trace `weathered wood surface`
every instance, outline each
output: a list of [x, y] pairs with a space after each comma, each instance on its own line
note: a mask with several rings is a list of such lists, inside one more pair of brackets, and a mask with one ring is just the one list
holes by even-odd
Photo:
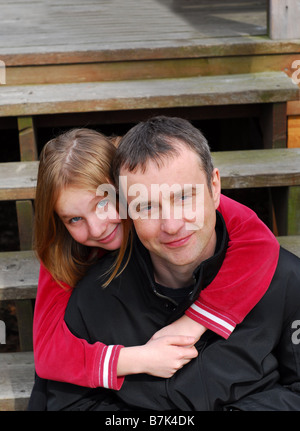
[[35, 298], [37, 286], [39, 270], [39, 263], [33, 251], [27, 251], [5, 252], [0, 253], [0, 300], [16, 300], [31, 299]]
[[[271, 187], [300, 185], [300, 148], [277, 148], [279, 149], [257, 150], [249, 150], [216, 152], [212, 153], [215, 165], [220, 169], [222, 184], [223, 189], [257, 187]], [[38, 166], [38, 162], [12, 162], [0, 164], [0, 200], [30, 199], [34, 199]]]
[[268, 20], [269, 36], [273, 39], [296, 39], [300, 38], [300, 28], [299, 24], [300, 16], [300, 2], [297, 0], [269, 0]]
[[[287, 116], [300, 116], [300, 100], [294, 100], [296, 101], [291, 101], [287, 102]], [[299, 80], [299, 84], [300, 82], [300, 68], [299, 70], [298, 76]]]
[[267, 32], [267, 0], [248, 0], [229, 2], [225, 0], [145, 0], [115, 0], [81, 1], [57, 0], [46, 2], [42, 0], [12, 0], [7, 4], [5, 0], [0, 0], [1, 19], [0, 34], [1, 38], [0, 59], [6, 63], [6, 79], [7, 85], [108, 81], [118, 81], [132, 79], [148, 79], [206, 75], [219, 75], [283, 70], [292, 75], [291, 65], [299, 58], [300, 40], [271, 40], [264, 36]]
[[[246, 54], [242, 52], [238, 55], [232, 54], [227, 56], [201, 57], [201, 53], [196, 58], [180, 58], [173, 56], [173, 58], [143, 60], [139, 57], [138, 61], [132, 60], [97, 62], [95, 58], [92, 63], [53, 64], [16, 67], [7, 67], [6, 85], [30, 85], [64, 83], [116, 81], [144, 79], [173, 78], [179, 77], [206, 76], [264, 72], [269, 71], [285, 71], [290, 77], [294, 72], [292, 66], [299, 58], [299, 52], [275, 53], [271, 55], [267, 54]], [[300, 43], [298, 49], [300, 52]]]
[[[33, 346], [32, 330], [33, 324], [33, 305], [31, 299], [23, 299], [15, 302], [17, 319], [18, 323], [19, 343], [21, 351], [33, 351]], [[37, 160], [38, 156], [38, 151], [36, 141], [36, 130], [33, 117], [18, 117], [17, 121], [18, 123], [20, 158], [21, 162], [24, 162]], [[22, 200], [20, 201], [16, 201], [16, 209], [18, 225], [19, 241], [20, 250], [32, 250], [34, 213], [33, 202], [30, 200]], [[23, 262], [22, 269], [23, 270], [24, 263]]]
[[[44, 52], [44, 48], [29, 48], [22, 54], [13, 52], [20, 51], [10, 47], [9, 53], [0, 49], [0, 55], [7, 66], [62, 64], [89, 63], [112, 61], [158, 60], [172, 58], [187, 58], [212, 57], [242, 55], [263, 55], [297, 53], [300, 49], [300, 40], [275, 41], [264, 38], [247, 36], [249, 37], [227, 37], [224, 44], [224, 38], [188, 39], [181, 41], [175, 40], [172, 44], [171, 42], [157, 41], [154, 48], [153, 42], [145, 42], [122, 44], [119, 46], [107, 45], [96, 43], [88, 48], [86, 47], [80, 50], [80, 46], [71, 46], [67, 52], [65, 47], [57, 46], [54, 52]], [[134, 44], [137, 48], [132, 48]]]
[[[1, 24], [0, 34], [1, 40], [0, 55], [7, 64], [48, 64], [90, 61], [97, 58], [97, 61], [139, 59], [143, 56], [147, 58], [155, 58], [172, 54], [179, 48], [181, 57], [186, 57], [190, 48], [197, 47], [203, 40], [206, 45], [216, 43], [216, 39], [223, 37], [241, 40], [243, 36], [258, 36], [265, 35], [267, 31], [267, 0], [244, 0], [240, 2], [229, 2], [225, 0], [191, 0], [187, 2], [182, 0], [112, 0], [84, 0], [53, 0], [49, 1], [37, 0], [28, 0], [10, 1], [0, 0]], [[221, 50], [220, 39], [217, 43]]]
[[286, 249], [300, 258], [300, 236], [298, 235], [291, 235], [289, 236], [283, 236], [277, 237], [278, 241], [282, 247]]
[[18, 162], [2, 163], [0, 169], [0, 200], [34, 199], [35, 195], [36, 179], [37, 179], [38, 161], [32, 162]]
[[211, 76], [170, 79], [138, 80], [112, 82], [65, 84], [56, 84], [29, 86], [5, 86], [1, 88], [0, 111], [0, 116], [17, 116], [85, 112], [124, 110], [135, 109], [228, 105], [239, 104], [272, 103], [299, 99], [299, 89], [284, 72], [261, 72], [263, 73], [244, 74], [225, 76]]
[[291, 148], [300, 148], [300, 115], [296, 116], [292, 116], [288, 117], [288, 147]]
[[219, 167], [221, 175], [221, 183], [223, 189], [259, 187], [270, 187], [299, 185], [300, 181], [300, 149], [287, 149], [275, 148], [277, 149], [258, 150], [254, 150], [219, 152], [213, 153], [214, 162], [216, 167]]
[[20, 352], [16, 353], [0, 353], [0, 411], [19, 411], [26, 410], [34, 381], [34, 361], [32, 352]]

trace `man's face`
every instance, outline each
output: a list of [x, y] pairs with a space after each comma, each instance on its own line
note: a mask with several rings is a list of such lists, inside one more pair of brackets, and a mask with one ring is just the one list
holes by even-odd
[[[127, 179], [121, 183], [122, 192], [127, 195], [128, 205], [136, 210], [133, 215], [135, 229], [142, 243], [150, 252], [154, 265], [163, 265], [169, 268], [183, 266], [193, 269], [199, 265], [202, 261], [213, 255], [216, 242], [215, 226], [216, 218], [215, 210], [219, 206], [220, 192], [220, 182], [219, 173], [216, 168], [213, 173], [212, 182], [210, 191], [207, 185], [206, 175], [200, 166], [200, 160], [197, 154], [180, 143], [178, 156], [172, 157], [165, 156], [163, 163], [159, 168], [154, 161], [148, 161], [145, 172], [140, 169], [130, 172], [122, 168], [119, 176]], [[171, 195], [169, 201], [169, 212], [167, 216], [162, 193], [158, 196], [153, 193], [153, 184], [158, 186], [168, 185], [170, 190], [175, 190]], [[180, 216], [179, 208], [187, 201], [191, 204], [187, 206], [191, 211], [182, 211]], [[182, 194], [171, 187], [176, 185], [182, 191], [186, 190], [187, 194]], [[137, 196], [131, 192], [135, 190], [144, 191]], [[197, 202], [196, 190], [201, 194]], [[197, 184], [201, 186], [197, 190]], [[198, 201], [198, 207], [194, 206]]]

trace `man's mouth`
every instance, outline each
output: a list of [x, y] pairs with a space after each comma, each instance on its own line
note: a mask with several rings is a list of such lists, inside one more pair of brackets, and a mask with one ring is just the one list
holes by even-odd
[[164, 243], [164, 245], [171, 248], [175, 248], [180, 247], [186, 245], [189, 241], [192, 235], [193, 235], [191, 232], [191, 234], [184, 237], [180, 238], [167, 242]]

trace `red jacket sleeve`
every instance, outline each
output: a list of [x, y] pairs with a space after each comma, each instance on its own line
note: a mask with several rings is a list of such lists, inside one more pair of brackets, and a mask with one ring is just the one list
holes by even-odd
[[117, 377], [117, 364], [120, 350], [123, 346], [116, 345], [108, 346], [100, 342], [90, 345], [87, 341], [75, 337], [69, 330], [64, 320], [65, 310], [72, 291], [70, 287], [65, 284], [63, 289], [52, 277], [42, 264], [40, 270], [37, 295], [35, 306], [33, 330], [34, 354], [36, 372], [42, 378], [66, 382], [88, 387], [105, 387], [117, 390], [121, 388], [124, 378]]
[[221, 269], [211, 284], [202, 291], [199, 297], [190, 308], [186, 311], [186, 315], [211, 330], [227, 339], [235, 328], [259, 301], [266, 292], [273, 277], [277, 265], [279, 254], [279, 244], [273, 234], [251, 209], [221, 194], [219, 210], [225, 221], [229, 236], [228, 249]]

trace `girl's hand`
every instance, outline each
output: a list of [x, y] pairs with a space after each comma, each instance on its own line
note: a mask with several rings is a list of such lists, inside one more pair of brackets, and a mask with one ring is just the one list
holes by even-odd
[[144, 373], [158, 377], [168, 378], [198, 355], [197, 349], [193, 345], [195, 341], [193, 337], [179, 336], [165, 336], [154, 339], [152, 337], [145, 345], [132, 347], [125, 347], [121, 349], [117, 369], [118, 376]]
[[180, 369], [198, 355], [198, 352], [194, 346], [195, 339], [192, 337], [178, 335], [174, 336], [165, 336], [149, 340], [144, 346], [145, 362], [145, 373], [159, 377], [168, 378], [172, 376]]

